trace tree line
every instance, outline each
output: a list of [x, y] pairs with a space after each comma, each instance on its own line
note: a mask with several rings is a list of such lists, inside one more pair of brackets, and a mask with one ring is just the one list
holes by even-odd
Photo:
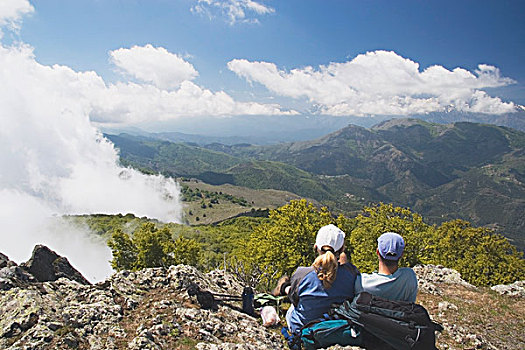
[[405, 255], [400, 264], [411, 267], [420, 264], [434, 264], [452, 268], [461, 273], [463, 279], [474, 285], [483, 286], [511, 283], [525, 278], [525, 261], [522, 254], [504, 237], [484, 227], [473, 227], [469, 222], [462, 220], [447, 221], [438, 226], [427, 224], [421, 216], [409, 209], [382, 203], [364, 208], [356, 217], [350, 218], [343, 216], [334, 217], [326, 208], [319, 208], [304, 200], [293, 200], [281, 207], [270, 211], [269, 218], [240, 218], [214, 226], [199, 226], [194, 230], [186, 230], [183, 226], [144, 224], [129, 235], [117, 228], [108, 243], [113, 253], [112, 266], [117, 270], [135, 270], [147, 267], [166, 266], [173, 264], [189, 264], [204, 270], [228, 266], [242, 272], [246, 280], [256, 280], [260, 288], [272, 285], [282, 274], [291, 274], [299, 266], [308, 266], [315, 258], [313, 247], [316, 233], [320, 227], [332, 223], [346, 232], [346, 245], [351, 261], [363, 272], [372, 272], [377, 268], [376, 240], [384, 232], [393, 231], [402, 235], [406, 242]]

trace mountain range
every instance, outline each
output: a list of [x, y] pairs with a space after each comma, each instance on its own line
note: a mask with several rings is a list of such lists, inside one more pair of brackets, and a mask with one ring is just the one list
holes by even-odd
[[195, 143], [175, 143], [144, 136], [122, 135], [106, 135], [120, 150], [121, 161], [144, 171], [158, 172], [175, 177], [193, 177], [212, 184], [228, 183], [257, 189], [268, 188], [289, 191], [322, 203], [335, 212], [354, 213], [364, 205], [382, 201], [410, 207], [435, 224], [460, 217], [478, 226], [487, 226], [508, 237], [521, 250], [525, 250], [525, 215], [525, 133], [508, 127], [466, 122], [447, 124], [428, 123], [420, 119], [390, 119], [370, 128], [354, 125], [350, 125], [317, 139], [312, 140], [261, 146], [246, 143], [233, 145], [220, 143], [199, 144]]
[[[138, 127], [102, 128], [103, 133], [116, 135], [123, 133], [139, 136], [146, 136], [174, 142], [189, 142], [204, 145], [214, 142], [230, 145], [241, 143], [264, 145], [288, 142], [305, 141], [315, 139], [336, 131], [350, 124], [361, 126], [369, 128], [381, 122], [399, 117], [388, 115], [381, 115], [361, 117], [349, 116], [307, 115], [292, 115], [288, 116], [233, 116], [220, 118], [203, 116], [188, 118], [181, 118], [171, 121], [152, 123]], [[448, 124], [462, 121], [480, 123], [484, 123], [513, 128], [525, 132], [525, 107], [519, 105], [516, 112], [498, 115], [453, 111], [435, 112], [410, 116], [410, 118], [419, 119], [433, 123]]]

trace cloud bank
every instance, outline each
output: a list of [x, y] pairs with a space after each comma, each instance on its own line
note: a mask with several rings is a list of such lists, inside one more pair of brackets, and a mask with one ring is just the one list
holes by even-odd
[[59, 224], [51, 218], [65, 214], [105, 213], [107, 214], [127, 213], [154, 218], [164, 221], [181, 222], [180, 189], [174, 181], [160, 176], [146, 176], [134, 170], [118, 166], [118, 155], [112, 144], [104, 138], [91, 123], [89, 117], [92, 106], [84, 94], [87, 87], [102, 83], [94, 73], [77, 73], [64, 66], [45, 66], [36, 62], [31, 48], [24, 45], [14, 47], [0, 46], [0, 130], [0, 196], [1, 250], [15, 260], [27, 260], [34, 245], [42, 242], [66, 257], [88, 277], [99, 279], [106, 277], [110, 270], [108, 261], [112, 257], [105, 243], [93, 239], [84, 232]]
[[191, 11], [195, 13], [208, 16], [211, 19], [218, 16], [225, 18], [230, 25], [233, 25], [237, 23], [259, 23], [257, 16], [270, 14], [275, 12], [274, 9], [256, 1], [248, 0], [197, 0], [197, 4], [191, 8]]
[[504, 86], [515, 82], [511, 79], [501, 76], [498, 68], [488, 65], [479, 65], [477, 70], [473, 73], [462, 68], [456, 68], [451, 71], [441, 66], [435, 65], [420, 71], [418, 63], [402, 57], [394, 52], [384, 51], [375, 51], [360, 55], [350, 61], [342, 63], [331, 63], [327, 66], [298, 68], [289, 71], [279, 70], [275, 64], [266, 62], [253, 62], [243, 59], [236, 59], [228, 62], [228, 68], [239, 76], [251, 82], [257, 82], [278, 95], [296, 98], [305, 97], [318, 108], [319, 113], [330, 115], [404, 115], [417, 114], [454, 109], [459, 111], [498, 114], [515, 111], [516, 107], [513, 103], [507, 103], [496, 97], [491, 97], [481, 89]]
[[[109, 84], [95, 72], [77, 72], [66, 66], [41, 67], [49, 71], [48, 78], [52, 83], [51, 89], [59, 90], [63, 94], [80, 102], [91, 121], [100, 124], [119, 124], [126, 125], [149, 121], [164, 121], [181, 117], [204, 116], [255, 115], [282, 115], [297, 114], [297, 112], [284, 110], [277, 104], [262, 104], [254, 102], [239, 102], [223, 91], [213, 92], [196, 84], [192, 80], [199, 75], [197, 70], [188, 62], [179, 56], [168, 52], [165, 48], [146, 45], [142, 47], [135, 46], [130, 49], [123, 48], [109, 52], [110, 60], [125, 77], [135, 78], [139, 82], [125, 81]], [[22, 61], [36, 63], [31, 47], [26, 44], [9, 50], [18, 52], [18, 58]]]

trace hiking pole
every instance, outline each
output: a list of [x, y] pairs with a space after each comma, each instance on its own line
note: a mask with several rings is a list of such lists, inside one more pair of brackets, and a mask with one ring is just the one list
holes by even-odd
[[213, 293], [208, 291], [202, 291], [198, 285], [193, 283], [188, 286], [187, 291], [189, 296], [196, 296], [199, 304], [202, 308], [207, 309], [213, 309], [216, 305], [217, 301], [242, 301], [243, 305], [242, 310], [245, 313], [249, 315], [254, 315], [254, 307], [253, 303], [254, 297], [253, 289], [250, 287], [245, 287], [243, 291], [242, 296], [231, 295], [227, 294]]

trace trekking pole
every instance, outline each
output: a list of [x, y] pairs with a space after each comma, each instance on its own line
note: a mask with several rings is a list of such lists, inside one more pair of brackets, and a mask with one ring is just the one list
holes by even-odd
[[254, 314], [254, 304], [253, 306], [254, 296], [253, 289], [250, 287], [245, 287], [241, 296], [233, 295], [226, 294], [214, 293], [207, 291], [202, 291], [197, 284], [193, 283], [187, 288], [188, 296], [196, 296], [199, 304], [202, 308], [209, 309], [213, 308], [216, 304], [217, 301], [242, 301], [242, 311], [247, 314], [253, 316]]

